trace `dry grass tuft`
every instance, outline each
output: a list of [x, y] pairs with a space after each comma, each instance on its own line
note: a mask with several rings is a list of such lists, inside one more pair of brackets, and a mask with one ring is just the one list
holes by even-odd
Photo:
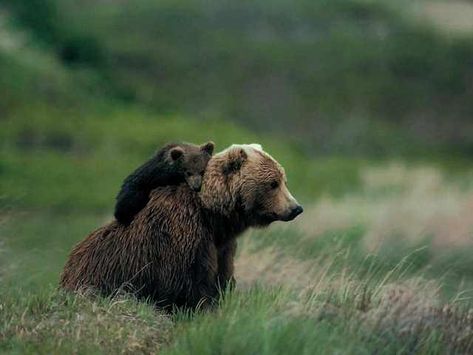
[[263, 284], [271, 286], [283, 286], [300, 288], [304, 287], [312, 282], [312, 263], [298, 260], [285, 255], [274, 248], [266, 248], [257, 252], [252, 252], [252, 240], [247, 238], [239, 244], [239, 256], [235, 263], [236, 278], [240, 287], [246, 288], [256, 284]]
[[0, 312], [2, 313], [3, 325], [0, 329], [0, 344], [8, 339], [17, 341], [33, 349], [37, 346], [54, 352], [60, 349], [79, 349], [83, 352], [102, 350], [108, 352], [128, 354], [148, 353], [151, 349], [155, 352], [168, 342], [172, 323], [169, 317], [154, 310], [149, 306], [135, 301], [129, 298], [119, 297], [112, 300], [107, 300], [81, 295], [74, 296], [54, 293], [43, 299], [36, 297], [29, 298], [24, 305], [14, 304], [8, 304], [8, 299], [0, 304]]
[[[441, 294], [441, 285], [439, 280], [427, 280], [418, 276], [386, 277], [380, 280], [359, 279], [349, 264], [335, 272], [333, 267], [345, 262], [338, 255], [330, 259], [320, 257], [303, 261], [290, 257], [273, 247], [258, 249], [253, 247], [254, 239], [248, 238], [243, 240], [236, 266], [238, 282], [246, 287], [257, 284], [289, 288], [297, 296], [287, 300], [285, 314], [289, 317], [310, 317], [318, 320], [337, 321], [351, 325], [353, 334], [359, 331], [369, 337], [374, 337], [388, 346], [395, 339], [405, 344], [406, 351], [415, 352], [419, 351], [433, 339], [437, 339], [448, 353], [468, 354], [473, 352], [473, 310], [466, 305], [457, 302], [460, 296], [448, 303], [443, 300]], [[461, 205], [470, 197], [457, 195], [455, 191], [453, 199]], [[438, 181], [429, 187], [423, 186], [424, 191], [437, 191]], [[451, 209], [451, 205], [432, 210], [444, 212]], [[420, 224], [427, 219], [422, 218], [416, 222]], [[469, 223], [469, 218], [462, 219], [463, 223]], [[421, 217], [431, 215], [428, 213], [420, 213]], [[446, 189], [440, 189], [438, 193], [443, 194]], [[441, 213], [442, 216], [449, 217], [449, 213]], [[403, 199], [409, 198], [401, 193]], [[378, 221], [378, 215], [372, 221]], [[437, 239], [443, 235], [437, 234]], [[410, 192], [412, 187], [407, 186]], [[418, 180], [424, 181], [425, 177]], [[447, 196], [452, 196], [450, 191]]]
[[473, 31], [473, 3], [466, 1], [451, 0], [447, 1], [437, 1], [421, 2], [420, 11], [420, 16], [430, 22], [444, 32], [451, 34], [471, 34]]
[[381, 289], [378, 297], [374, 299], [360, 319], [375, 332], [384, 336], [392, 335], [399, 339], [412, 342], [414, 347], [423, 341], [427, 341], [432, 334], [440, 337], [448, 352], [467, 354], [473, 352], [473, 309], [466, 310], [456, 305], [442, 303], [439, 297], [439, 286], [434, 282], [418, 282], [409, 282], [387, 285]]

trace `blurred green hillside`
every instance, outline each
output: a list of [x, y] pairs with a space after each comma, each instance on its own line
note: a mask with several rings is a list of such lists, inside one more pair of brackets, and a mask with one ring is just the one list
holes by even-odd
[[23, 110], [51, 110], [63, 119], [71, 119], [102, 104], [134, 104], [158, 114], [179, 114], [196, 120], [206, 118], [231, 120], [251, 130], [284, 138], [309, 155], [336, 154], [377, 157], [450, 155], [470, 156], [473, 150], [473, 41], [472, 36], [448, 37], [416, 18], [412, 2], [345, 0], [323, 1], [306, 0], [294, 2], [289, 0], [240, 2], [218, 1], [150, 1], [4, 0], [1, 6], [2, 33], [0, 49], [0, 109], [4, 118], [27, 113]]

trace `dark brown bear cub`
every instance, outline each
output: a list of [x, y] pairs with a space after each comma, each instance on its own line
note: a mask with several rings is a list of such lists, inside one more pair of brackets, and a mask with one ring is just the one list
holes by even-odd
[[168, 144], [160, 150], [149, 160], [137, 169], [125, 179], [118, 195], [114, 214], [117, 221], [127, 226], [133, 219], [135, 215], [145, 207], [149, 200], [150, 192], [157, 187], [171, 185], [176, 185], [185, 181], [193, 191], [199, 191], [201, 187], [202, 179], [206, 166], [212, 155], [214, 148], [214, 142], [209, 142], [200, 146], [186, 143], [174, 144]]

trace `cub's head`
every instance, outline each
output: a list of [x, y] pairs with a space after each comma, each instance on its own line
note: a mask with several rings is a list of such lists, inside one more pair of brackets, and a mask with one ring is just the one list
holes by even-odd
[[170, 145], [168, 149], [168, 159], [176, 170], [176, 173], [184, 179], [192, 190], [196, 191], [200, 191], [202, 182], [202, 177], [205, 171], [207, 165], [212, 155], [214, 148], [214, 143], [210, 141], [200, 146], [188, 143], [185, 143]]
[[240, 214], [247, 224], [253, 226], [264, 226], [274, 221], [290, 221], [304, 211], [288, 190], [285, 172], [281, 165], [257, 144], [249, 144], [247, 145], [234, 145], [215, 155], [210, 161], [204, 176], [202, 199], [206, 207], [220, 213], [228, 215], [236, 213]]

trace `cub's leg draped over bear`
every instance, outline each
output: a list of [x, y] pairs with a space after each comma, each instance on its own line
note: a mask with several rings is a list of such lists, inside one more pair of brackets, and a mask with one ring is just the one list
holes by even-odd
[[257, 144], [246, 145], [234, 145], [212, 157], [207, 165], [200, 192], [193, 191], [187, 184], [159, 187], [151, 192], [149, 203], [136, 216], [132, 223], [126, 226], [114, 221], [94, 231], [74, 248], [65, 266], [60, 283], [63, 288], [74, 291], [91, 288], [99, 291], [105, 295], [111, 295], [120, 290], [131, 291], [139, 297], [150, 299], [159, 306], [184, 306], [193, 308], [216, 299], [220, 290], [233, 280], [233, 261], [236, 245], [236, 237], [249, 227], [269, 225], [272, 221], [290, 221], [302, 212], [302, 208], [288, 190], [284, 169]]
[[117, 197], [114, 214], [117, 221], [123, 224], [129, 224], [137, 213], [148, 203], [150, 192], [157, 187], [169, 185], [176, 185], [185, 181], [194, 190], [199, 191], [201, 187], [202, 177], [208, 162], [212, 155], [214, 148], [214, 142], [209, 142], [200, 146], [187, 143], [169, 144], [158, 151], [155, 155], [126, 178]]

